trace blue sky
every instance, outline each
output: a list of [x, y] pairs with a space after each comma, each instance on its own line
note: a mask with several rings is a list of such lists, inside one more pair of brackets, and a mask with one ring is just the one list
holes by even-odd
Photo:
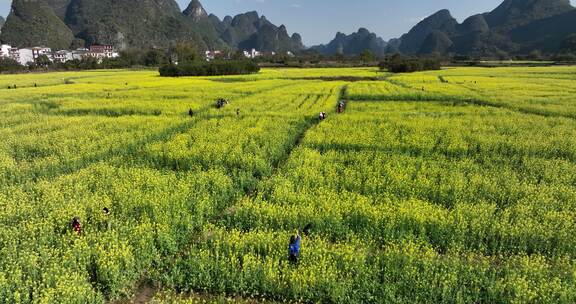
[[[309, 46], [315, 44], [328, 42], [332, 39], [337, 31], [348, 33], [355, 31], [360, 27], [365, 27], [381, 36], [386, 40], [397, 37], [406, 32], [421, 19], [443, 8], [448, 8], [459, 21], [473, 14], [489, 11], [499, 5], [503, 0], [401, 0], [302, 0], [201, 0], [207, 11], [221, 17], [248, 11], [255, 10], [264, 15], [276, 25], [285, 24], [290, 32], [299, 32], [303, 37], [304, 43]], [[4, 16], [8, 14], [11, 0], [0, 0], [0, 15]], [[183, 9], [188, 5], [189, 0], [177, 0]]]

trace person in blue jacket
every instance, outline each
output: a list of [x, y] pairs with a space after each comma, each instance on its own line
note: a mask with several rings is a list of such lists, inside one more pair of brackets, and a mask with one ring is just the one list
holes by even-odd
[[289, 261], [295, 265], [298, 261], [299, 256], [300, 252], [301, 242], [301, 236], [300, 236], [298, 231], [297, 230], [296, 235], [292, 235], [290, 238], [290, 243], [288, 248], [289, 252]]

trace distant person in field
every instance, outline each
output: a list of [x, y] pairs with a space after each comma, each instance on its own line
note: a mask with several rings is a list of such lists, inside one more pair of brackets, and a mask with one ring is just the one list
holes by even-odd
[[103, 219], [101, 223], [101, 228], [108, 230], [110, 229], [110, 212], [109, 208], [105, 207], [103, 209], [103, 215], [104, 215]]
[[194, 112], [190, 107], [188, 114], [191, 118], [192, 117], [194, 116]]
[[344, 101], [340, 101], [338, 105], [338, 113], [343, 113], [344, 111], [345, 105]]
[[304, 236], [308, 237], [309, 236], [310, 236], [313, 226], [312, 223], [310, 223], [306, 225], [303, 229]]
[[301, 236], [300, 236], [298, 231], [297, 230], [296, 235], [292, 235], [290, 238], [290, 241], [288, 249], [289, 253], [289, 261], [294, 264], [298, 263], [301, 245]]
[[216, 107], [219, 109], [223, 107], [228, 104], [228, 101], [222, 98], [221, 98], [217, 100]]
[[319, 116], [319, 120], [322, 121], [326, 119], [326, 113], [324, 112], [320, 112]]
[[81, 226], [80, 219], [78, 217], [74, 217], [72, 221], [72, 227], [73, 231], [79, 235], [81, 234]]

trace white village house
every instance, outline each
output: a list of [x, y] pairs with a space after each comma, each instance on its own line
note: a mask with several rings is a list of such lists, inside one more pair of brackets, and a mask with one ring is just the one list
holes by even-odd
[[74, 59], [73, 51], [65, 50], [61, 50], [53, 53], [53, 61], [59, 63], [63, 63]]
[[[250, 49], [252, 50], [244, 50], [243, 53], [246, 58], [254, 59], [255, 58], [263, 56], [275, 56], [277, 53], [273, 51], [269, 52], [265, 52], [259, 51], [255, 49]], [[290, 57], [294, 57], [294, 55], [292, 52], [288, 51], [285, 53]]]
[[119, 53], [115, 51], [113, 46], [111, 45], [91, 45], [87, 54], [88, 57], [96, 58], [100, 63], [103, 59], [108, 58], [115, 58], [119, 57]]
[[[252, 59], [265, 55], [269, 55], [264, 53], [256, 50], [257, 49], [252, 49], [250, 50], [243, 50], [242, 52], [244, 56], [244, 57]], [[214, 50], [216, 51], [205, 51], [205, 57], [206, 61], [211, 61], [219, 57], [221, 57], [225, 54], [223, 52], [219, 50]], [[270, 55], [275, 55], [275, 53], [271, 51]]]
[[13, 59], [22, 65], [26, 65], [29, 63], [33, 63], [35, 59], [34, 54], [35, 54], [32, 49], [33, 48], [27, 48], [19, 49], [13, 48], [12, 59]]
[[261, 52], [260, 52], [255, 49], [252, 49], [249, 51], [244, 50], [243, 52], [245, 57], [253, 59], [262, 55]]
[[54, 52], [47, 47], [15, 48], [6, 44], [0, 46], [0, 57], [8, 58], [12, 59], [22, 65], [26, 65], [34, 62], [40, 56], [45, 55], [52, 61], [62, 63], [73, 60], [80, 60], [87, 57], [97, 58], [99, 62], [106, 58], [115, 58], [119, 57], [119, 53], [114, 50], [113, 46], [109, 45], [94, 45], [89, 48], [91, 49], [82, 48], [74, 50], [59, 50]]
[[11, 46], [6, 44], [2, 44], [1, 46], [0, 44], [0, 57], [9, 57], [10, 53], [10, 51], [12, 48]]
[[218, 57], [222, 56], [222, 51], [217, 50], [215, 51], [206, 51], [205, 53], [205, 57], [207, 61], [211, 61]]
[[52, 55], [52, 52], [50, 48], [43, 47], [23, 48], [22, 49], [14, 48], [9, 45], [1, 45], [0, 50], [0, 57], [10, 58], [22, 65], [25, 65], [31, 62], [34, 62], [39, 56], [46, 55], [49, 59]]

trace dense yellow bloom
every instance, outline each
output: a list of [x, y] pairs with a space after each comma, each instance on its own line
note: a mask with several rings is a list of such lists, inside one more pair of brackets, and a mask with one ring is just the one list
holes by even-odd
[[[257, 301], [341, 303], [576, 303], [576, 141], [576, 69], [572, 67], [541, 68], [456, 68], [412, 74], [391, 75], [372, 68], [328, 69], [265, 69], [259, 74], [246, 76], [161, 79], [155, 71], [100, 71], [0, 76], [0, 303], [96, 303], [130, 297], [150, 281], [164, 288], [154, 301], [180, 303]], [[297, 229], [304, 235], [298, 265], [288, 262], [288, 240]], [[71, 229], [71, 219], [78, 216], [82, 227], [80, 235]], [[335, 113], [340, 98], [348, 101], [344, 114]], [[219, 97], [231, 102], [220, 110], [214, 106]], [[325, 121], [318, 121], [320, 111], [329, 114]]]

